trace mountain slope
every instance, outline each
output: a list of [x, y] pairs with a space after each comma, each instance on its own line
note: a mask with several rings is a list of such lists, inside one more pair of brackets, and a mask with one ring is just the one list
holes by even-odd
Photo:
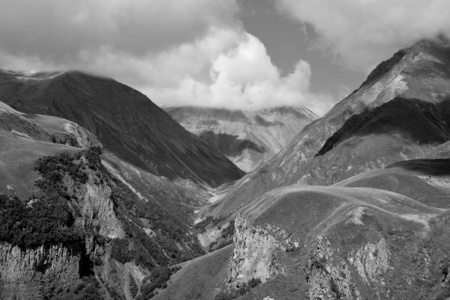
[[32, 170], [36, 160], [41, 157], [48, 155], [54, 155], [63, 151], [69, 152], [80, 151], [80, 148], [102, 146], [92, 134], [76, 124], [67, 120], [58, 118], [39, 115], [24, 114], [13, 109], [0, 101], [0, 163], [2, 167], [0, 169], [0, 193], [12, 193], [20, 197], [31, 194], [33, 190], [34, 182], [37, 178], [38, 174]]
[[221, 203], [214, 205], [209, 213], [215, 216], [226, 216], [245, 203], [276, 187], [294, 184], [306, 185], [329, 185], [365, 171], [383, 167], [401, 160], [423, 157], [429, 152], [448, 141], [450, 129], [448, 124], [450, 91], [450, 75], [447, 67], [450, 62], [450, 47], [443, 43], [428, 41], [422, 41], [411, 47], [401, 51], [388, 61], [382, 63], [371, 73], [366, 81], [360, 88], [336, 105], [322, 118], [308, 125], [296, 137], [291, 144], [253, 174], [247, 175], [226, 195]]
[[[201, 281], [207, 285], [209, 292], [215, 286], [214, 299], [261, 299], [268, 297], [275, 299], [446, 299], [450, 286], [450, 279], [447, 275], [450, 245], [449, 207], [450, 207], [449, 160], [428, 160], [403, 161], [384, 169], [369, 171], [349, 178], [332, 186], [291, 186], [274, 189], [238, 208], [229, 218], [218, 223], [221, 227], [230, 219], [234, 219], [234, 250], [228, 261], [224, 262], [220, 255], [226, 249], [208, 254], [215, 271], [228, 267], [227, 277], [217, 282]], [[175, 295], [179, 286], [183, 283], [184, 290], [193, 291], [198, 284], [176, 276], [162, 295]], [[204, 268], [202, 261], [196, 260], [179, 272], [190, 272]], [[199, 293], [189, 299], [212, 299], [211, 293]]]
[[220, 109], [200, 107], [170, 107], [165, 110], [186, 129], [200, 137], [204, 142], [214, 147], [229, 158], [241, 169], [247, 172], [252, 171], [262, 163], [277, 153], [283, 148], [308, 124], [318, 117], [306, 108], [285, 106], [251, 111], [247, 111]]
[[73, 122], [58, 117], [20, 113], [0, 101], [0, 202], [0, 299], [99, 299], [147, 297], [153, 290], [155, 276], [164, 282], [162, 274], [175, 272], [170, 265], [194, 258], [204, 253], [193, 230], [194, 211], [206, 203], [197, 194], [197, 190], [186, 188], [127, 163], [102, 147], [93, 134]]
[[104, 146], [121, 158], [152, 173], [170, 178], [184, 178], [217, 186], [223, 183], [240, 178], [243, 173], [221, 154], [184, 129], [162, 110], [141, 93], [113, 80], [94, 76], [74, 71], [61, 73], [41, 73], [27, 74], [2, 70], [0, 74], [0, 100], [25, 113], [51, 115], [61, 117], [77, 123], [96, 135]]

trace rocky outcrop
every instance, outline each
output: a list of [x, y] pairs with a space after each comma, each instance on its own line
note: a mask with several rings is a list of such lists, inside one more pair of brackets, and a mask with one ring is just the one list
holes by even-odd
[[235, 221], [235, 231], [234, 242], [235, 246], [232, 257], [229, 264], [228, 271], [227, 290], [236, 290], [247, 284], [252, 280], [259, 280], [263, 283], [276, 275], [284, 272], [282, 268], [276, 263], [277, 252], [284, 251], [292, 251], [298, 249], [300, 243], [294, 239], [285, 231], [275, 227], [268, 225], [264, 227], [256, 226], [252, 226], [248, 220], [238, 217]]
[[316, 246], [308, 263], [308, 267], [306, 271], [309, 290], [309, 299], [353, 299], [358, 300], [363, 299], [361, 296], [359, 291], [353, 281], [349, 266], [346, 261], [337, 255], [330, 245], [330, 242], [325, 238], [321, 236], [318, 236], [316, 242]]
[[386, 289], [387, 284], [383, 278], [390, 269], [389, 261], [391, 255], [386, 244], [386, 240], [382, 238], [376, 243], [370, 242], [353, 251], [349, 251], [347, 256], [338, 248], [332, 246], [327, 238], [319, 235], [316, 240], [316, 245], [308, 263], [307, 278], [309, 289], [309, 295], [310, 299], [353, 299], [357, 300], [365, 298], [361, 289], [365, 290], [364, 295], [368, 293], [377, 299], [387, 299]]
[[99, 147], [103, 146], [101, 144], [92, 133], [91, 133], [77, 124], [71, 122], [67, 122], [62, 124], [61, 125], [65, 131], [66, 131], [72, 135], [70, 140], [72, 143], [76, 143], [78, 147], [85, 148], [95, 147]]
[[23, 250], [16, 246], [4, 242], [0, 244], [0, 299], [19, 299], [28, 300], [47, 299], [59, 291], [71, 288], [79, 277], [81, 253], [76, 247], [72, 247], [68, 248], [61, 245], [43, 246], [33, 249]]
[[[390, 262], [391, 253], [388, 248], [386, 240], [382, 238], [377, 242], [371, 241], [357, 247], [345, 249], [331, 243], [329, 237], [320, 235], [307, 240], [304, 245], [300, 245], [299, 240], [284, 230], [269, 224], [255, 226], [247, 219], [238, 217], [235, 222], [234, 250], [228, 266], [228, 275], [225, 290], [230, 295], [237, 291], [241, 291], [256, 280], [263, 283], [278, 276], [298, 276], [299, 280], [296, 284], [300, 286], [306, 285], [306, 292], [309, 299], [345, 299], [360, 300], [364, 299], [369, 295], [375, 299], [385, 299], [388, 295], [387, 283], [384, 278], [391, 269]], [[286, 265], [285, 253], [296, 251], [291, 255], [292, 261], [303, 262], [300, 270], [293, 272], [292, 266]]]
[[126, 235], [121, 227], [114, 210], [114, 205], [111, 196], [111, 188], [105, 184], [98, 185], [92, 184], [86, 184], [86, 192], [83, 197], [82, 218], [81, 222], [88, 228], [95, 229], [95, 231], [104, 236], [111, 238], [122, 238]]
[[369, 243], [365, 245], [356, 251], [350, 254], [348, 259], [353, 265], [356, 269], [359, 275], [363, 280], [367, 284], [377, 283], [381, 285], [386, 285], [383, 279], [383, 275], [389, 270], [389, 258], [390, 254], [387, 248], [385, 239], [383, 238], [377, 243]]

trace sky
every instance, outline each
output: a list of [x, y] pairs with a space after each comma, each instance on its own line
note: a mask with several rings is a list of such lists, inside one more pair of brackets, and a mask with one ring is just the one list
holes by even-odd
[[359, 86], [374, 67], [400, 49], [410, 46], [421, 39], [450, 34], [450, 0], [180, 0], [0, 0], [0, 68], [25, 71], [46, 71], [75, 69], [113, 78], [139, 90], [160, 106], [196, 105], [237, 109], [254, 109], [285, 105], [302, 105], [321, 115]]

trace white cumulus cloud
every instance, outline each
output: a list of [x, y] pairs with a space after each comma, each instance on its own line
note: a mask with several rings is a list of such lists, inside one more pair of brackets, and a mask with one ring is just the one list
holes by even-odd
[[301, 60], [297, 63], [293, 72], [285, 76], [281, 76], [279, 70], [271, 61], [264, 46], [259, 39], [247, 33], [242, 33], [236, 38], [240, 43], [225, 50], [215, 57], [211, 57], [209, 72], [209, 78], [201, 80], [188, 75], [176, 85], [163, 88], [151, 88], [144, 91], [148, 94], [154, 95], [157, 100], [166, 105], [198, 105], [230, 108], [231, 109], [256, 109], [268, 107], [287, 105], [301, 105], [306, 106], [320, 115], [326, 112], [334, 102], [331, 96], [326, 94], [317, 94], [309, 92], [311, 72], [310, 65], [305, 61]]

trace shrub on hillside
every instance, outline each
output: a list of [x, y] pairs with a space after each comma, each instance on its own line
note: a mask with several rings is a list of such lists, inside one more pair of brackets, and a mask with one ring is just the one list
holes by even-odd
[[42, 245], [64, 244], [76, 242], [80, 242], [82, 238], [81, 232], [74, 228], [74, 219], [64, 199], [58, 198], [51, 201], [47, 201], [40, 199], [28, 204], [23, 202], [16, 197], [10, 198], [4, 195], [0, 195], [0, 235], [0, 240], [5, 241], [18, 246], [24, 249], [35, 247]]

